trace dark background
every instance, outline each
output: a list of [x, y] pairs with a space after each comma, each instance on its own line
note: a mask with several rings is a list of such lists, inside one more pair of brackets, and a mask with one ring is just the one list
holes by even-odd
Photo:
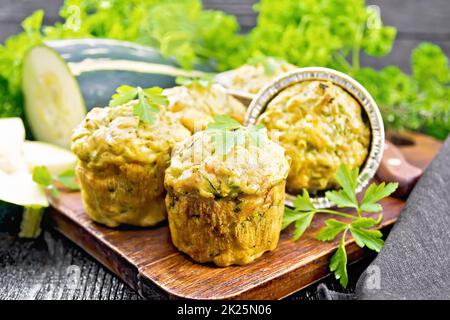
[[[103, 267], [82, 250], [50, 228], [37, 240], [30, 241], [19, 239], [5, 232], [0, 232], [0, 300], [5, 299], [139, 299], [139, 296], [118, 278]], [[367, 3], [380, 6], [384, 24], [398, 27], [398, 35], [393, 51], [388, 56], [381, 58], [362, 57], [362, 64], [381, 67], [387, 64], [399, 65], [404, 71], [409, 71], [409, 59], [411, 50], [421, 41], [429, 41], [440, 45], [450, 57], [450, 0], [368, 0]], [[20, 21], [37, 9], [46, 9], [45, 24], [52, 24], [58, 20], [58, 10], [64, 0], [0, 0], [0, 44], [8, 37], [20, 31]], [[236, 15], [244, 32], [250, 29], [256, 22], [256, 15], [251, 9], [256, 0], [203, 0], [205, 7], [223, 10]], [[347, 291], [352, 291], [360, 274], [372, 259], [372, 255], [364, 260], [349, 267], [350, 282]], [[316, 288], [318, 284], [314, 284], [287, 299], [317, 299]], [[329, 287], [340, 291], [344, 291], [331, 276], [322, 281]], [[165, 298], [155, 292], [154, 298]]]

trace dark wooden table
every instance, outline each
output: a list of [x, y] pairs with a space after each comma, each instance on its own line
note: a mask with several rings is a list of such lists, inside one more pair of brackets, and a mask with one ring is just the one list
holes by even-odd
[[[7, 299], [59, 299], [132, 300], [141, 299], [139, 295], [131, 289], [121, 280], [92, 258], [69, 240], [50, 228], [49, 228], [36, 240], [25, 240], [4, 232], [0, 232], [0, 300]], [[354, 264], [349, 267], [350, 282], [347, 290], [342, 289], [332, 276], [322, 280], [329, 288], [348, 292], [352, 291], [360, 274], [370, 262], [373, 254], [366, 259]], [[287, 298], [293, 300], [310, 300], [319, 298], [316, 291], [317, 283]], [[154, 299], [164, 299], [168, 297], [155, 291]]]
[[[74, 244], [48, 226], [39, 239], [33, 241], [20, 239], [6, 232], [0, 232], [0, 299], [122, 299], [127, 300], [140, 299], [137, 293], [132, 290], [118, 278]], [[381, 59], [362, 57], [363, 64], [379, 67], [389, 63], [401, 66], [403, 70], [409, 71], [409, 53], [420, 41], [429, 41], [439, 44], [450, 56], [450, 6], [448, 0], [368, 0], [366, 3], [380, 5], [385, 24], [395, 25], [399, 30], [398, 39], [392, 53]], [[36, 9], [43, 8], [46, 12], [45, 23], [52, 23], [58, 19], [58, 9], [63, 0], [0, 0], [0, 42], [10, 35], [20, 31], [19, 21]], [[244, 32], [255, 24], [256, 16], [251, 9], [255, 0], [205, 0], [205, 7], [221, 9], [237, 15]], [[352, 291], [359, 276], [374, 256], [370, 254], [367, 258], [349, 267], [350, 281], [347, 292]], [[317, 299], [317, 283], [287, 298], [301, 300]], [[344, 291], [332, 276], [321, 281], [331, 288], [340, 291]], [[155, 291], [155, 299], [166, 298]]]

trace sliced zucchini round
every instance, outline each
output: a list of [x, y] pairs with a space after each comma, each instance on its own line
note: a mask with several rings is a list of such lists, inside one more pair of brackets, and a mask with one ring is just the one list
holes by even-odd
[[23, 66], [23, 74], [22, 87], [25, 98], [25, 108], [26, 116], [34, 136], [38, 140], [58, 145], [66, 148], [70, 147], [71, 136], [73, 128], [82, 121], [86, 113], [86, 109], [83, 98], [76, 80], [65, 62], [57, 52], [50, 48], [44, 45], [35, 47], [28, 52], [25, 58]]
[[201, 76], [206, 74], [202, 71], [211, 71], [211, 67], [204, 65], [195, 66], [196, 70], [183, 70], [174, 59], [165, 57], [154, 48], [123, 41], [108, 39], [65, 39], [61, 40], [47, 41], [46, 45], [57, 51], [66, 62], [72, 73], [76, 78], [81, 90], [88, 111], [94, 107], [102, 107], [107, 105], [116, 88], [124, 84], [132, 86], [150, 87], [157, 86], [164, 88], [173, 87], [177, 76]]
[[[0, 118], [0, 171], [7, 173], [12, 173], [24, 169], [23, 154], [22, 155], [25, 136], [25, 129], [21, 118]], [[1, 179], [0, 183], [3, 183]]]
[[16, 172], [12, 174], [6, 174], [0, 171], [0, 193], [0, 200], [6, 202], [22, 206], [47, 207], [48, 203], [44, 189], [34, 182], [30, 173], [22, 171]]
[[23, 151], [26, 162], [31, 172], [36, 166], [45, 166], [52, 175], [60, 175], [66, 171], [74, 169], [77, 160], [75, 155], [71, 152], [63, 148], [47, 143], [35, 141], [25, 141]]

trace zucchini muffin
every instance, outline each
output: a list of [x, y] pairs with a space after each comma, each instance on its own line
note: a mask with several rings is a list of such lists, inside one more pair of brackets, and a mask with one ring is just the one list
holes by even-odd
[[320, 191], [338, 187], [335, 176], [340, 164], [347, 164], [351, 169], [362, 166], [367, 156], [371, 138], [369, 127], [364, 122], [360, 104], [345, 90], [330, 82], [313, 80], [315, 81], [304, 81], [293, 85], [280, 92], [267, 106], [265, 111], [258, 120], [258, 123], [265, 125], [272, 137], [278, 137], [278, 141], [285, 149], [292, 162], [287, 182], [287, 190], [291, 193], [299, 193], [306, 188], [310, 193], [315, 194]]
[[217, 152], [211, 135], [206, 131], [198, 132], [175, 147], [169, 168], [166, 170], [165, 185], [167, 191], [166, 202], [170, 230], [173, 243], [180, 250], [199, 262], [213, 262], [219, 266], [227, 266], [233, 264], [241, 265], [250, 263], [267, 251], [275, 250], [278, 242], [284, 209], [285, 191], [285, 182], [289, 169], [289, 164], [282, 147], [268, 139], [259, 147], [251, 142], [246, 129], [242, 128], [245, 137], [243, 142], [234, 146], [225, 156]]
[[164, 90], [164, 95], [168, 97], [169, 101], [168, 110], [177, 114], [181, 123], [193, 133], [205, 129], [208, 123], [212, 122], [214, 117], [218, 115], [227, 115], [239, 122], [243, 123], [246, 111], [246, 107], [238, 100], [232, 96], [226, 93], [222, 87], [214, 84], [208, 85], [203, 85], [196, 83], [186, 86], [178, 86]]
[[226, 88], [254, 94], [258, 93], [261, 89], [269, 83], [275, 78], [283, 73], [297, 68], [297, 67], [282, 60], [271, 58], [266, 58], [252, 64], [246, 64], [236, 69], [227, 72], [227, 76], [226, 83], [222, 83]]
[[74, 131], [72, 137], [72, 150], [79, 158], [76, 170], [81, 186], [82, 197], [85, 210], [93, 220], [111, 227], [115, 227], [121, 224], [126, 224], [140, 226], [152, 226], [164, 220], [166, 215], [164, 200], [165, 193], [164, 186], [164, 172], [170, 161], [170, 154], [175, 143], [190, 136], [190, 132], [179, 123], [172, 113], [166, 111], [160, 105], [160, 112], [156, 114], [156, 121], [152, 124], [143, 123], [138, 117], [133, 114], [134, 101], [125, 105], [116, 107], [95, 108], [90, 111], [82, 122]]

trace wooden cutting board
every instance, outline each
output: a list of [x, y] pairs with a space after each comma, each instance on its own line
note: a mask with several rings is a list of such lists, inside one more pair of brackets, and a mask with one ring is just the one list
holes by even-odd
[[[292, 241], [292, 228], [282, 232], [278, 248], [273, 252], [267, 253], [250, 265], [221, 268], [210, 264], [199, 264], [180, 252], [172, 245], [167, 224], [153, 228], [140, 228], [124, 227], [113, 229], [105, 227], [90, 220], [84, 211], [79, 193], [62, 193], [61, 197], [52, 203], [51, 217], [56, 229], [73, 241], [121, 278], [144, 297], [148, 297], [153, 290], [160, 291], [172, 298], [207, 299], [279, 299], [299, 290], [328, 275], [329, 260], [337, 247], [339, 241], [329, 242], [322, 242], [315, 239], [315, 235], [329, 216], [322, 214], [316, 216], [311, 226], [297, 242]], [[426, 167], [439, 149], [440, 144], [434, 140], [417, 134], [396, 134], [392, 133], [387, 135], [398, 146], [408, 161], [422, 168]], [[384, 218], [380, 227], [385, 227], [394, 223], [404, 205], [404, 201], [391, 197], [381, 201], [384, 211]], [[348, 239], [346, 245], [349, 263], [356, 261], [363, 256], [364, 250], [359, 248], [352, 240]]]

